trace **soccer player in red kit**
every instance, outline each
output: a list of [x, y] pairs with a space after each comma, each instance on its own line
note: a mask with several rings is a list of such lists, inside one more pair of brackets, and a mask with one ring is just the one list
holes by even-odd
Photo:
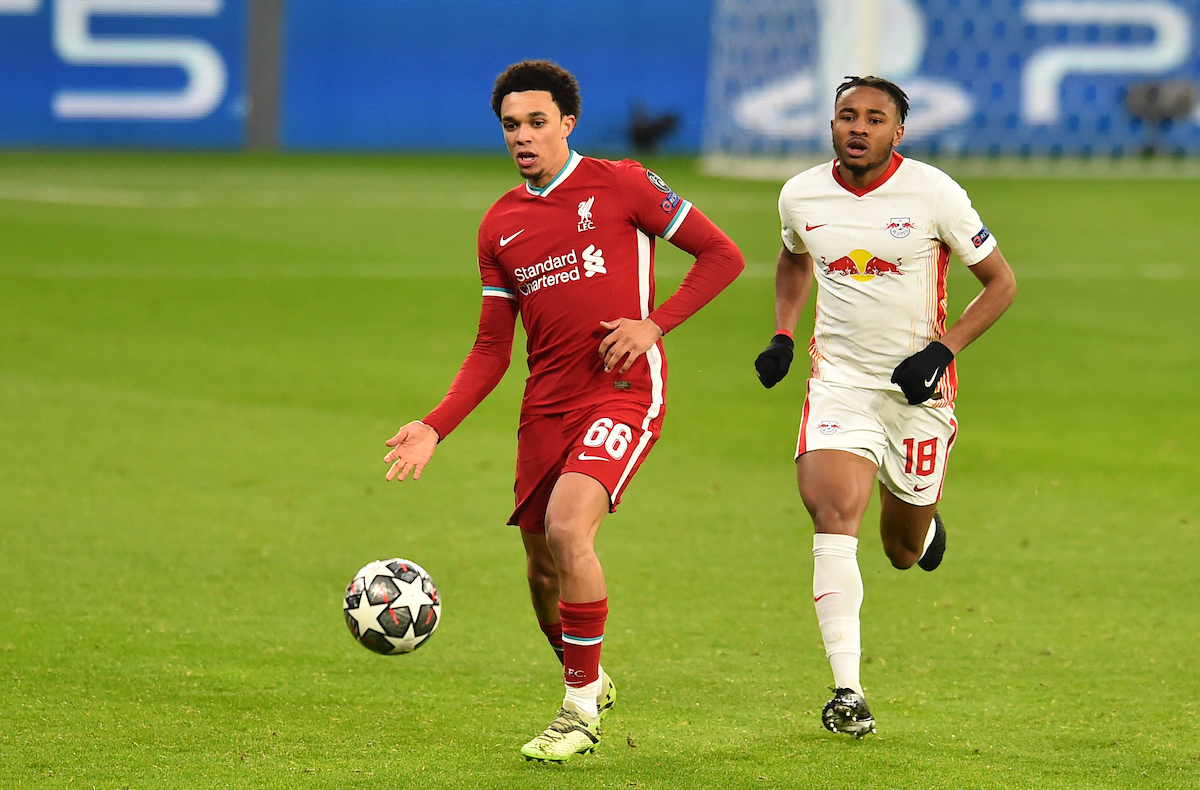
[[[578, 85], [570, 73], [547, 61], [525, 61], [509, 67], [496, 81], [491, 104], [503, 127], [505, 142], [525, 182], [502, 196], [483, 217], [478, 234], [478, 258], [483, 294], [477, 339], [442, 402], [422, 420], [407, 423], [387, 444], [388, 479], [418, 478], [437, 446], [500, 381], [509, 364], [518, 313], [526, 330], [529, 371], [519, 421], [514, 511], [507, 523], [519, 526], [527, 557], [527, 577], [537, 621], [564, 664], [565, 699], [554, 721], [520, 750], [529, 760], [560, 761], [596, 748], [602, 719], [615, 700], [616, 688], [599, 663], [608, 609], [604, 574], [594, 550], [594, 537], [606, 514], [615, 510], [624, 490], [660, 434], [665, 408], [667, 368], [661, 339], [725, 288], [744, 269], [743, 257], [731, 239], [653, 172], [630, 160], [615, 162], [580, 156], [567, 143], [580, 112]], [[697, 258], [678, 290], [658, 308], [654, 307], [654, 243], [657, 235]]]

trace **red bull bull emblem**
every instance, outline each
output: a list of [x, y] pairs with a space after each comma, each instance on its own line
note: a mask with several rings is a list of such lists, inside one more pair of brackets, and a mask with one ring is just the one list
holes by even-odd
[[818, 429], [820, 433], [827, 436], [832, 435], [840, 429], [840, 423], [836, 420], [822, 420], [818, 425]]
[[886, 228], [892, 236], [899, 239], [907, 237], [916, 226], [909, 217], [899, 217], [895, 218], [891, 218]]
[[821, 259], [827, 276], [839, 275], [851, 277], [856, 280], [865, 282], [879, 276], [890, 275], [903, 276], [898, 263], [894, 263], [878, 258], [868, 251], [859, 249], [831, 262]]

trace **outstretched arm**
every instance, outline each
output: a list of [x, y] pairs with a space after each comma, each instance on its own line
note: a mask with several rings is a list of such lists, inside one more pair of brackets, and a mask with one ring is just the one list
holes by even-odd
[[397, 434], [384, 443], [393, 449], [385, 457], [385, 462], [392, 464], [385, 478], [390, 481], [394, 479], [404, 480], [411, 469], [414, 481], [419, 478], [424, 467], [432, 457], [440, 438], [435, 430], [421, 421], [413, 421], [401, 427]]
[[393, 449], [383, 459], [391, 465], [386, 478], [403, 480], [411, 469], [414, 480], [419, 479], [421, 472], [432, 456], [439, 441], [444, 438], [492, 391], [502, 378], [510, 362], [517, 307], [515, 301], [503, 297], [485, 296], [482, 304], [478, 333], [474, 344], [442, 402], [422, 420], [407, 423], [386, 444]]
[[619, 372], [627, 372], [634, 362], [661, 338], [708, 303], [741, 273], [745, 265], [741, 252], [730, 238], [696, 208], [692, 207], [678, 229], [669, 239], [675, 246], [694, 256], [696, 260], [676, 292], [646, 318], [639, 320], [626, 317], [600, 323], [603, 328], [611, 331], [602, 341], [599, 349], [606, 371], [612, 370], [624, 359]]

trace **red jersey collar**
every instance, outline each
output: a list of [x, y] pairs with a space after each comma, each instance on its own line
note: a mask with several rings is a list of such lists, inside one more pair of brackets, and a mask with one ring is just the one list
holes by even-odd
[[893, 150], [891, 163], [882, 175], [873, 182], [862, 188], [855, 188], [844, 181], [840, 175], [837, 167], [838, 161], [835, 157], [832, 166], [832, 173], [835, 180], [842, 187], [856, 196], [861, 197], [877, 189], [889, 180], [895, 173], [905, 158], [897, 152]]

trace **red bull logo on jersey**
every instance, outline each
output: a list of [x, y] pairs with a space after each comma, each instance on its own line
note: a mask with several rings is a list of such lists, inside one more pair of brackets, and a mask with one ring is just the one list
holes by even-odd
[[868, 251], [859, 249], [853, 251], [847, 255], [830, 262], [823, 257], [821, 261], [827, 276], [839, 275], [844, 276], [849, 276], [858, 281], [869, 281], [875, 277], [889, 275], [904, 276], [899, 266], [899, 262], [894, 263], [878, 258]]

